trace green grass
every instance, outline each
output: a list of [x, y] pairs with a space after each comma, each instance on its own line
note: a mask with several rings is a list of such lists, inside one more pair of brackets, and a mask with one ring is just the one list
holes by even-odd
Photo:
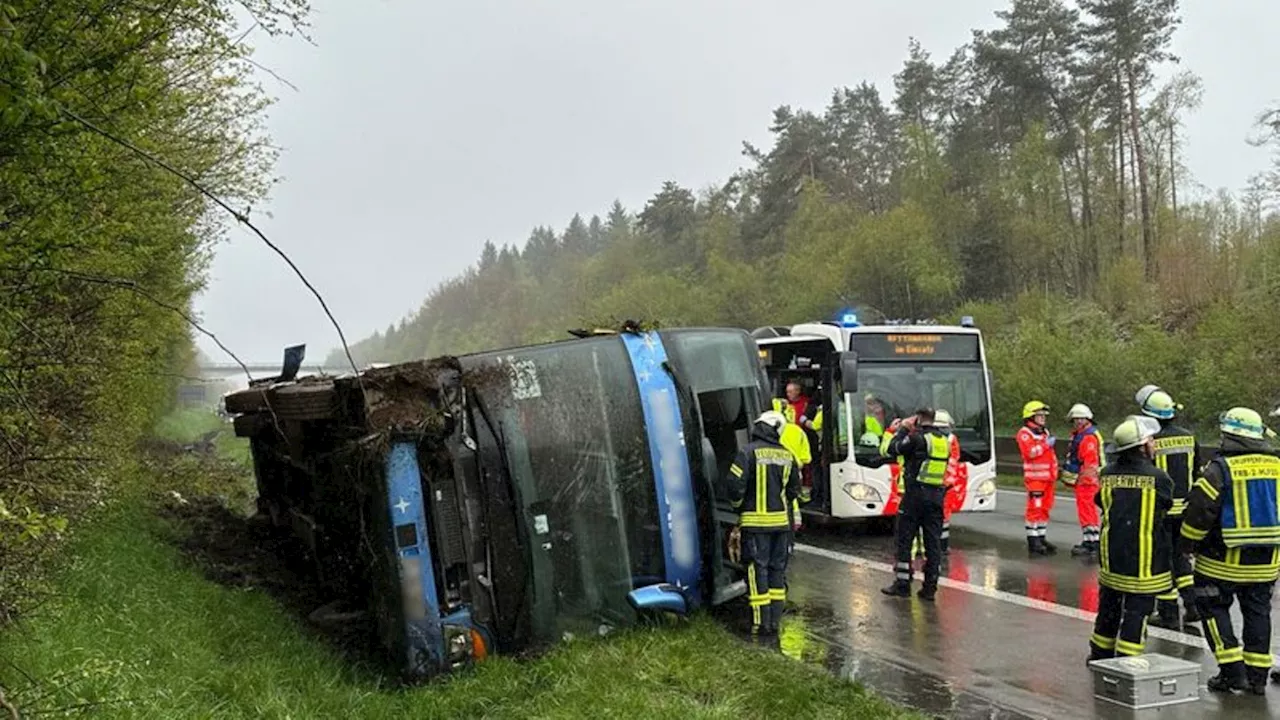
[[206, 433], [218, 432], [214, 442], [220, 457], [244, 463], [247, 468], [250, 462], [249, 447], [247, 439], [235, 437], [233, 425], [219, 417], [211, 406], [198, 408], [179, 408], [162, 417], [157, 423], [153, 431], [156, 438], [175, 443], [188, 443], [201, 439]]
[[1004, 489], [1021, 490], [1025, 489], [1025, 484], [1023, 479], [1020, 475], [1016, 475], [1000, 473], [996, 477], [996, 482], [998, 487]]
[[100, 717], [193, 718], [475, 718], [667, 717], [678, 718], [807, 717], [877, 718], [911, 716], [857, 686], [781, 656], [749, 647], [705, 617], [678, 628], [636, 630], [561, 646], [541, 659], [519, 662], [498, 657], [449, 680], [406, 690], [391, 689], [339, 658], [338, 652], [262, 592], [228, 588], [205, 579], [168, 540], [176, 528], [138, 503], [116, 508], [81, 535], [60, 578], [59, 595], [0, 640], [0, 680], [10, 699], [30, 712], [90, 704]]

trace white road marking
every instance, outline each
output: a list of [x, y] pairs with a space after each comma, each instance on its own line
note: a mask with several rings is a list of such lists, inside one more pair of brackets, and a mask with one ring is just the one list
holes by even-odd
[[[944, 577], [938, 579], [941, 586], [976, 594], [1028, 608], [1093, 623], [1096, 617], [1096, 613], [977, 585]], [[874, 561], [848, 554], [796, 542], [794, 547], [798, 551], [859, 567], [894, 574], [894, 568], [891, 564]], [[1205, 639], [1192, 635], [1162, 628], [1150, 627], [1148, 635], [1199, 649], [1206, 649]]]

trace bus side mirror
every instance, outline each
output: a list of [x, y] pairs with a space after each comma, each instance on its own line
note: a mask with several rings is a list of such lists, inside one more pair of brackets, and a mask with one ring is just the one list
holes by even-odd
[[857, 391], [857, 380], [858, 358], [856, 351], [841, 352], [839, 357], [843, 386], [845, 393], [851, 393]]
[[628, 593], [627, 600], [634, 610], [640, 613], [671, 612], [684, 617], [688, 612], [688, 604], [686, 596], [678, 587], [665, 583], [660, 583], [635, 589]]

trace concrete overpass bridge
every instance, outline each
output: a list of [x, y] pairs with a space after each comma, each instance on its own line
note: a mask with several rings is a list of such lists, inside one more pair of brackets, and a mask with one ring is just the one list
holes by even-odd
[[[234, 362], [210, 362], [200, 364], [198, 368], [199, 376], [208, 381], [245, 380], [245, 368]], [[281, 360], [268, 362], [254, 362], [248, 361], [244, 364], [253, 378], [273, 377], [281, 372]], [[352, 368], [348, 364], [334, 367], [304, 362], [298, 375], [324, 374], [337, 375], [351, 372]]]

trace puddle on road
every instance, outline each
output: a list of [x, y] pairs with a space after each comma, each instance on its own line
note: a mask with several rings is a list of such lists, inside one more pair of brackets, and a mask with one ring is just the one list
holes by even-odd
[[[914, 670], [868, 653], [853, 650], [823, 634], [820, 628], [833, 626], [836, 621], [832, 610], [819, 607], [788, 608], [776, 650], [794, 660], [822, 668], [833, 675], [862, 684], [879, 695], [929, 715], [964, 720], [1024, 720], [1035, 717], [996, 704], [972, 692], [961, 690], [945, 679]], [[739, 622], [724, 618], [737, 635], [747, 642], [751, 642], [749, 631]]]
[[[951, 553], [944, 558], [943, 577], [991, 590], [1010, 593], [1092, 612], [1097, 612], [1099, 590], [1096, 563], [1072, 557], [1064, 550], [1056, 557], [1028, 559], [1024, 543], [967, 531], [953, 542]], [[890, 564], [894, 562], [892, 538], [850, 532], [848, 527], [808, 528], [800, 541], [820, 547]], [[922, 572], [924, 560], [920, 557], [915, 563], [917, 576]]]

